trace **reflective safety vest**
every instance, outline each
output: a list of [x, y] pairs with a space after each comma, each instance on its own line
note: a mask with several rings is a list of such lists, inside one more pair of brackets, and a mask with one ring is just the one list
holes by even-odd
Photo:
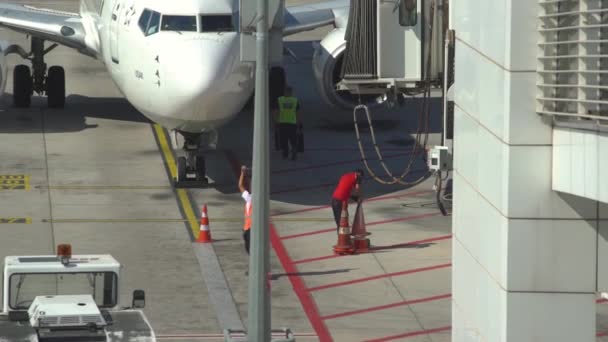
[[251, 223], [252, 223], [251, 219], [252, 213], [252, 207], [251, 203], [247, 203], [245, 204], [244, 217], [244, 225], [243, 227], [244, 231], [248, 231], [251, 227]]
[[298, 101], [296, 97], [287, 97], [283, 96], [278, 98], [279, 114], [279, 123], [296, 124], [297, 122], [296, 114], [297, 112]]

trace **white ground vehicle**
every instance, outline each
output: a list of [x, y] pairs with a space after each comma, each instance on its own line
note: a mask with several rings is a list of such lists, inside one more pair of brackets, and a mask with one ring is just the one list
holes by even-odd
[[129, 341], [148, 342], [157, 341], [152, 329], [141, 309], [145, 304], [145, 293], [141, 290], [134, 290], [131, 308], [118, 308], [120, 265], [111, 255], [79, 255], [71, 256], [71, 246], [62, 244], [58, 248], [58, 255], [30, 256], [7, 256], [4, 261], [3, 286], [3, 311], [0, 315], [0, 341], [20, 342], [47, 341], [101, 341], [112, 342]]

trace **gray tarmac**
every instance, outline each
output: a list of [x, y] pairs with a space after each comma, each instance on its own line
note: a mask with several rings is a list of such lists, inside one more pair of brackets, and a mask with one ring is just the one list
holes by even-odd
[[[252, 112], [246, 109], [220, 131], [218, 150], [207, 155], [208, 172], [215, 188], [174, 191], [170, 179], [171, 173], [165, 162], [171, 154], [158, 142], [168, 138], [142, 116], [118, 92], [101, 63], [61, 46], [48, 55], [47, 65], [62, 65], [66, 68], [68, 100], [65, 110], [48, 110], [45, 98], [35, 98], [30, 109], [11, 108], [11, 86], [0, 107], [0, 175], [21, 175], [28, 180], [29, 189], [0, 191], [0, 218], [24, 218], [26, 223], [0, 223], [0, 256], [54, 253], [57, 243], [72, 243], [75, 254], [110, 253], [124, 265], [121, 301], [128, 304], [133, 289], [146, 289], [147, 298], [145, 312], [161, 341], [221, 341], [222, 328], [247, 326], [247, 258], [242, 241], [243, 202], [237, 190], [235, 169], [242, 164], [251, 165], [252, 145]], [[285, 58], [288, 80], [301, 100], [305, 129], [306, 150], [295, 162], [282, 160], [279, 152], [271, 153], [271, 259], [272, 327], [290, 327], [300, 341], [450, 341], [451, 219], [440, 215], [434, 201], [431, 178], [414, 187], [381, 185], [370, 179], [363, 184], [365, 218], [373, 247], [373, 253], [335, 257], [331, 250], [337, 239], [329, 202], [332, 190], [341, 174], [362, 166], [352, 126], [352, 113], [331, 108], [320, 100], [311, 74], [312, 44], [328, 31], [327, 27], [288, 38], [289, 46], [299, 59]], [[399, 174], [409, 159], [419, 102], [412, 100], [403, 109], [373, 111], [376, 133], [390, 168]], [[202, 246], [192, 242], [197, 237], [201, 205], [207, 204], [213, 243]], [[77, 1], [39, 0], [26, 3], [75, 12]], [[0, 38], [16, 43], [27, 42], [22, 34], [0, 29]], [[424, 162], [417, 160], [410, 181], [424, 174]], [[438, 143], [438, 121], [434, 119], [431, 143]], [[373, 154], [369, 156], [375, 172], [383, 174]], [[435, 97], [431, 109], [438, 115], [439, 100]], [[10, 56], [11, 66], [21, 63], [18, 57]], [[372, 154], [369, 138], [365, 138], [366, 149]], [[311, 2], [288, 0], [288, 4]]]

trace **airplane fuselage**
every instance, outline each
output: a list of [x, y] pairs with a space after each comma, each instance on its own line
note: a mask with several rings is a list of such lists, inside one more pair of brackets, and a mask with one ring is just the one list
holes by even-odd
[[130, 103], [151, 120], [167, 128], [186, 132], [197, 133], [220, 127], [236, 115], [242, 108], [253, 92], [253, 65], [240, 62], [240, 39], [236, 27], [236, 0], [182, 0], [178, 3], [160, 0], [82, 0], [80, 10], [89, 37], [87, 44], [97, 51], [97, 58], [104, 62], [114, 82]]

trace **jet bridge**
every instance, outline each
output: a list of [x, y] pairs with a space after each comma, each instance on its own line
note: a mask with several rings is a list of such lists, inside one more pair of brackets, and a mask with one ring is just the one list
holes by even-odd
[[[451, 202], [450, 186], [442, 187], [442, 182], [448, 179], [451, 168], [451, 157], [445, 140], [452, 138], [453, 107], [444, 99], [443, 131], [441, 135], [441, 146], [428, 148], [431, 118], [431, 86], [447, 88], [453, 83], [453, 49], [445, 38], [450, 36], [446, 30], [449, 26], [447, 12], [448, 0], [351, 0], [348, 25], [344, 37], [346, 45], [340, 67], [339, 81], [335, 86], [338, 92], [348, 92], [359, 100], [359, 105], [355, 107], [353, 116], [358, 145], [365, 167], [372, 178], [382, 184], [398, 184], [410, 186], [423, 182], [433, 172], [437, 178], [435, 186], [438, 206], [443, 215], [448, 215], [443, 202]], [[390, 107], [398, 103], [403, 104], [407, 96], [413, 96], [422, 94], [418, 112], [418, 126], [413, 136], [415, 140], [404, 170], [397, 174], [387, 166], [375, 137], [370, 107], [365, 103], [376, 97], [376, 102], [386, 104]], [[368, 163], [359, 128], [361, 119], [367, 120], [372, 144], [380, 164], [386, 175], [377, 175]], [[422, 160], [428, 163], [428, 172], [412, 178], [414, 166]]]
[[337, 85], [338, 89], [361, 95], [384, 95], [397, 92], [419, 92], [425, 83], [430, 82], [435, 85], [442, 85], [443, 63], [443, 41], [444, 29], [447, 25], [447, 0], [352, 0], [348, 25], [345, 38], [347, 42], [341, 73], [341, 82]]

